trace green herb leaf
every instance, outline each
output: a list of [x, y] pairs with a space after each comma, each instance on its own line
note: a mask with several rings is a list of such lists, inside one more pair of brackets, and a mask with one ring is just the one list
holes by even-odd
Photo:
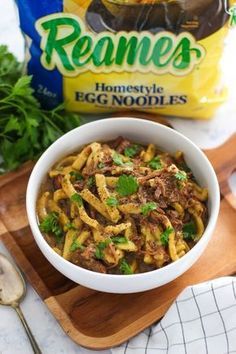
[[102, 260], [104, 257], [103, 252], [97, 245], [95, 252], [95, 256], [97, 259]]
[[9, 118], [9, 119], [4, 129], [4, 132], [5, 134], [8, 133], [15, 131], [16, 132], [21, 133], [21, 126], [19, 122], [18, 121], [17, 117], [16, 117], [12, 115]]
[[100, 170], [101, 169], [105, 167], [105, 164], [101, 162], [99, 162], [97, 166]]
[[55, 212], [50, 212], [46, 217], [40, 224], [39, 227], [42, 232], [47, 233], [51, 233], [55, 236], [57, 244], [58, 242], [59, 244], [62, 240], [63, 234], [63, 230], [60, 224], [59, 223], [59, 214]]
[[88, 179], [87, 184], [88, 188], [90, 188], [94, 186], [95, 184], [95, 177], [94, 176], [90, 176]]
[[155, 210], [157, 207], [157, 203], [153, 202], [148, 202], [150, 203], [147, 203], [141, 206], [141, 212], [144, 216], [148, 215], [150, 211]]
[[160, 235], [160, 240], [163, 246], [167, 246], [169, 241], [169, 237], [170, 235], [174, 230], [173, 228], [169, 227]]
[[197, 231], [196, 226], [194, 222], [192, 222], [185, 224], [183, 227], [182, 232], [183, 230], [183, 235], [184, 239], [189, 240], [194, 240], [194, 236], [196, 235]]
[[132, 162], [124, 162], [122, 156], [122, 155], [115, 153], [113, 156], [113, 161], [116, 165], [121, 166], [132, 166]]
[[111, 239], [114, 244], [119, 244], [128, 243], [128, 239], [126, 237], [122, 236], [114, 236], [116, 237], [112, 237]]
[[139, 187], [137, 180], [135, 177], [126, 175], [121, 175], [118, 180], [116, 188], [116, 190], [119, 194], [121, 196], [128, 196], [133, 194], [137, 192]]
[[187, 176], [186, 172], [182, 171], [178, 171], [175, 175], [175, 178], [180, 181], [185, 181], [187, 180]]
[[104, 249], [108, 246], [111, 241], [112, 240], [108, 239], [102, 242], [99, 242], [97, 246], [96, 245], [95, 256], [97, 259], [102, 259], [104, 258], [104, 254], [103, 253]]
[[13, 95], [20, 96], [24, 97], [27, 96], [31, 95], [33, 93], [33, 89], [30, 86], [32, 78], [32, 76], [23, 76], [19, 78], [13, 87], [12, 92]]
[[106, 199], [106, 204], [111, 207], [114, 207], [118, 205], [119, 203], [116, 197], [111, 196]]
[[69, 222], [64, 226], [69, 230], [76, 230], [76, 228], [74, 224], [70, 222]]
[[140, 151], [140, 146], [136, 144], [133, 144], [131, 145], [126, 148], [125, 147], [124, 154], [127, 158], [128, 157], [132, 158], [133, 157]]
[[83, 200], [81, 196], [78, 194], [76, 193], [72, 195], [70, 199], [71, 199], [72, 202], [76, 203], [80, 206], [84, 205], [83, 204]]
[[153, 169], [154, 170], [160, 170], [162, 167], [162, 163], [159, 156], [154, 157], [149, 163], [148, 162], [149, 167]]
[[21, 76], [23, 68], [23, 64], [18, 62], [15, 56], [12, 54], [8, 52], [7, 46], [1, 44], [0, 49], [0, 84], [11, 85], [13, 85], [18, 79]]
[[124, 164], [122, 157], [122, 156], [116, 153], [114, 153], [113, 157], [113, 161], [116, 165], [121, 166], [125, 165]]
[[85, 247], [82, 245], [76, 240], [74, 240], [70, 247], [70, 251], [73, 252], [79, 249], [82, 250], [84, 250]]
[[122, 259], [120, 263], [120, 267], [119, 267], [121, 272], [123, 272], [121, 273], [125, 275], [129, 275], [133, 274], [133, 272], [130, 266], [126, 261], [125, 259]]
[[47, 111], [41, 108], [39, 103], [34, 94], [31, 84], [32, 76], [22, 76], [23, 65], [19, 63], [13, 55], [7, 51], [7, 46], [0, 46], [0, 104], [1, 108], [0, 113], [0, 155], [2, 159], [0, 166], [0, 172], [6, 172], [15, 169], [27, 160], [37, 159], [46, 148], [63, 134], [81, 124], [81, 120], [78, 115], [64, 111], [64, 106], [61, 105], [52, 110]]
[[74, 178], [76, 182], [77, 181], [83, 181], [84, 179], [84, 177], [79, 173], [75, 171], [71, 171], [70, 174], [70, 176]]

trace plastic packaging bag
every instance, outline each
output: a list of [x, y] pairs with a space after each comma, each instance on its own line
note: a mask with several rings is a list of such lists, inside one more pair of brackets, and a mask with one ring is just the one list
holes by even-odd
[[64, 101], [67, 109], [84, 113], [101, 113], [134, 110], [178, 116], [205, 119], [211, 118], [218, 106], [227, 98], [227, 90], [222, 86], [220, 62], [223, 52], [224, 40], [229, 28], [229, 21], [232, 4], [225, 0], [71, 0], [18, 0], [21, 27], [26, 36], [29, 50], [28, 73], [33, 75], [33, 86], [37, 96], [45, 107], [50, 108]]

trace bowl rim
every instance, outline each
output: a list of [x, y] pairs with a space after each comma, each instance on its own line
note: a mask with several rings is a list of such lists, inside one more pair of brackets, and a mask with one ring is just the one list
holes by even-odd
[[[107, 281], [112, 280], [132, 279], [143, 280], [148, 276], [154, 276], [172, 269], [187, 260], [187, 258], [191, 259], [191, 255], [203, 244], [207, 235], [212, 233], [216, 224], [220, 207], [220, 191], [218, 181], [213, 167], [207, 157], [199, 147], [183, 134], [169, 127], [159, 123], [143, 119], [133, 117], [119, 116], [121, 117], [99, 119], [82, 125], [70, 131], [63, 135], [47, 148], [35, 165], [32, 171], [28, 182], [26, 194], [26, 207], [29, 224], [34, 238], [40, 249], [43, 254], [46, 253], [56, 260], [55, 261], [70, 267], [71, 271], [76, 271], [83, 275], [102, 279], [106, 278]], [[92, 271], [74, 264], [58, 254], [52, 249], [43, 236], [38, 225], [36, 211], [36, 206], [31, 198], [31, 191], [33, 191], [34, 185], [34, 180], [38, 180], [37, 175], [37, 171], [43, 167], [41, 166], [49, 153], [58, 147], [63, 140], [68, 138], [78, 132], [92, 128], [96, 129], [96, 125], [102, 125], [104, 122], [112, 124], [112, 122], [121, 122], [125, 124], [138, 122], [142, 124], [157, 127], [157, 126], [168, 134], [170, 133], [177, 135], [178, 137], [194, 147], [199, 155], [205, 162], [208, 166], [209, 178], [216, 193], [212, 197], [212, 208], [207, 225], [201, 238], [188, 253], [179, 259], [161, 268], [143, 273], [132, 274], [128, 276], [127, 275], [113, 274], [105, 274]], [[46, 175], [48, 171], [47, 169], [43, 169]], [[58, 156], [53, 161], [55, 162], [58, 160]], [[43, 252], [41, 246], [45, 248]]]

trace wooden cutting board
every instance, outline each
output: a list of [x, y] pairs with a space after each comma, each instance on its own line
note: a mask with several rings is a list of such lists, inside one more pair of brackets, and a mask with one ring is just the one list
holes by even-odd
[[207, 249], [195, 265], [186, 273], [174, 281], [164, 286], [150, 291], [137, 294], [120, 295], [97, 292], [78, 285], [69, 280], [54, 269], [42, 254], [35, 243], [28, 224], [25, 207], [25, 196], [27, 183], [33, 164], [28, 163], [16, 172], [0, 177], [0, 237], [29, 281], [68, 335], [77, 343], [90, 349], [103, 349], [118, 345], [135, 335], [162, 317], [176, 297], [186, 286], [221, 276], [230, 275], [236, 273], [236, 220], [235, 215], [236, 199], [231, 192], [228, 183], [228, 177], [236, 168], [236, 134], [228, 142], [219, 148], [208, 151], [206, 153], [216, 170], [220, 184], [222, 196], [220, 214], [216, 229]]

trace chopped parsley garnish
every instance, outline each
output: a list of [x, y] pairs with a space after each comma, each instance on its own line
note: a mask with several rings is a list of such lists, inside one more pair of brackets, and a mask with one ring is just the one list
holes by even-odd
[[131, 145], [126, 148], [125, 147], [124, 154], [127, 158], [128, 157], [132, 158], [133, 157], [139, 152], [140, 148], [140, 146], [136, 144], [133, 144]]
[[114, 244], [119, 244], [128, 243], [128, 239], [126, 237], [122, 236], [114, 236], [116, 237], [112, 237], [111, 239]]
[[122, 157], [122, 156], [116, 153], [113, 155], [113, 161], [116, 165], [121, 166], [125, 165], [124, 164]]
[[52, 233], [55, 237], [57, 243], [60, 243], [62, 240], [63, 234], [63, 230], [60, 224], [59, 223], [59, 214], [55, 212], [50, 212], [40, 224], [39, 227], [42, 232], [47, 233]]
[[154, 170], [160, 170], [162, 167], [162, 163], [159, 156], [154, 157], [149, 163], [148, 162], [149, 167], [153, 169]]
[[97, 245], [95, 252], [95, 256], [97, 259], [101, 259], [102, 260], [104, 256], [103, 254], [103, 250], [101, 250]]
[[76, 228], [76, 227], [73, 223], [69, 222], [65, 225], [68, 230], [75, 230]]
[[95, 177], [94, 176], [90, 176], [88, 179], [87, 184], [88, 187], [90, 188], [94, 186], [95, 184]]
[[78, 194], [76, 193], [72, 195], [70, 199], [71, 199], [72, 202], [76, 203], [80, 206], [84, 205], [83, 204], [83, 200], [81, 196]]
[[121, 175], [118, 180], [116, 188], [116, 190], [120, 196], [128, 196], [133, 194], [137, 192], [139, 187], [137, 180], [135, 177], [126, 175]]
[[104, 249], [108, 246], [111, 241], [112, 240], [108, 239], [102, 242], [99, 242], [96, 247], [95, 253], [95, 257], [102, 260], [104, 258], [104, 254], [103, 253]]
[[194, 240], [194, 236], [196, 235], [197, 231], [196, 226], [194, 222], [192, 222], [185, 224], [183, 227], [182, 232], [183, 230], [183, 235], [184, 239], [189, 240]]
[[150, 203], [143, 204], [141, 207], [141, 213], [145, 216], [149, 214], [149, 212], [155, 210], [157, 207], [157, 203], [153, 202], [148, 202]]
[[103, 162], [99, 162], [97, 166], [100, 170], [101, 169], [105, 167], [105, 164]]
[[163, 246], [167, 246], [169, 241], [169, 237], [170, 235], [174, 230], [173, 228], [169, 227], [160, 235], [160, 240]]
[[182, 171], [178, 171], [175, 175], [175, 178], [180, 181], [185, 181], [187, 180], [187, 176], [186, 172]]
[[108, 197], [106, 200], [106, 204], [111, 207], [114, 207], [118, 205], [119, 203], [116, 197], [112, 196]]
[[122, 260], [120, 263], [120, 267], [119, 267], [121, 272], [123, 272], [121, 273], [125, 275], [129, 275], [133, 274], [133, 272], [130, 266], [126, 261], [127, 260], [123, 259]]
[[84, 180], [84, 177], [79, 173], [75, 171], [71, 171], [70, 173], [71, 177], [72, 177], [76, 180], [74, 181], [80, 181]]
[[73, 252], [79, 249], [82, 250], [84, 250], [85, 247], [82, 245], [76, 240], [74, 240], [70, 247], [70, 251]]
[[124, 162], [122, 156], [120, 154], [114, 153], [113, 158], [113, 162], [118, 166], [132, 166], [132, 162]]

